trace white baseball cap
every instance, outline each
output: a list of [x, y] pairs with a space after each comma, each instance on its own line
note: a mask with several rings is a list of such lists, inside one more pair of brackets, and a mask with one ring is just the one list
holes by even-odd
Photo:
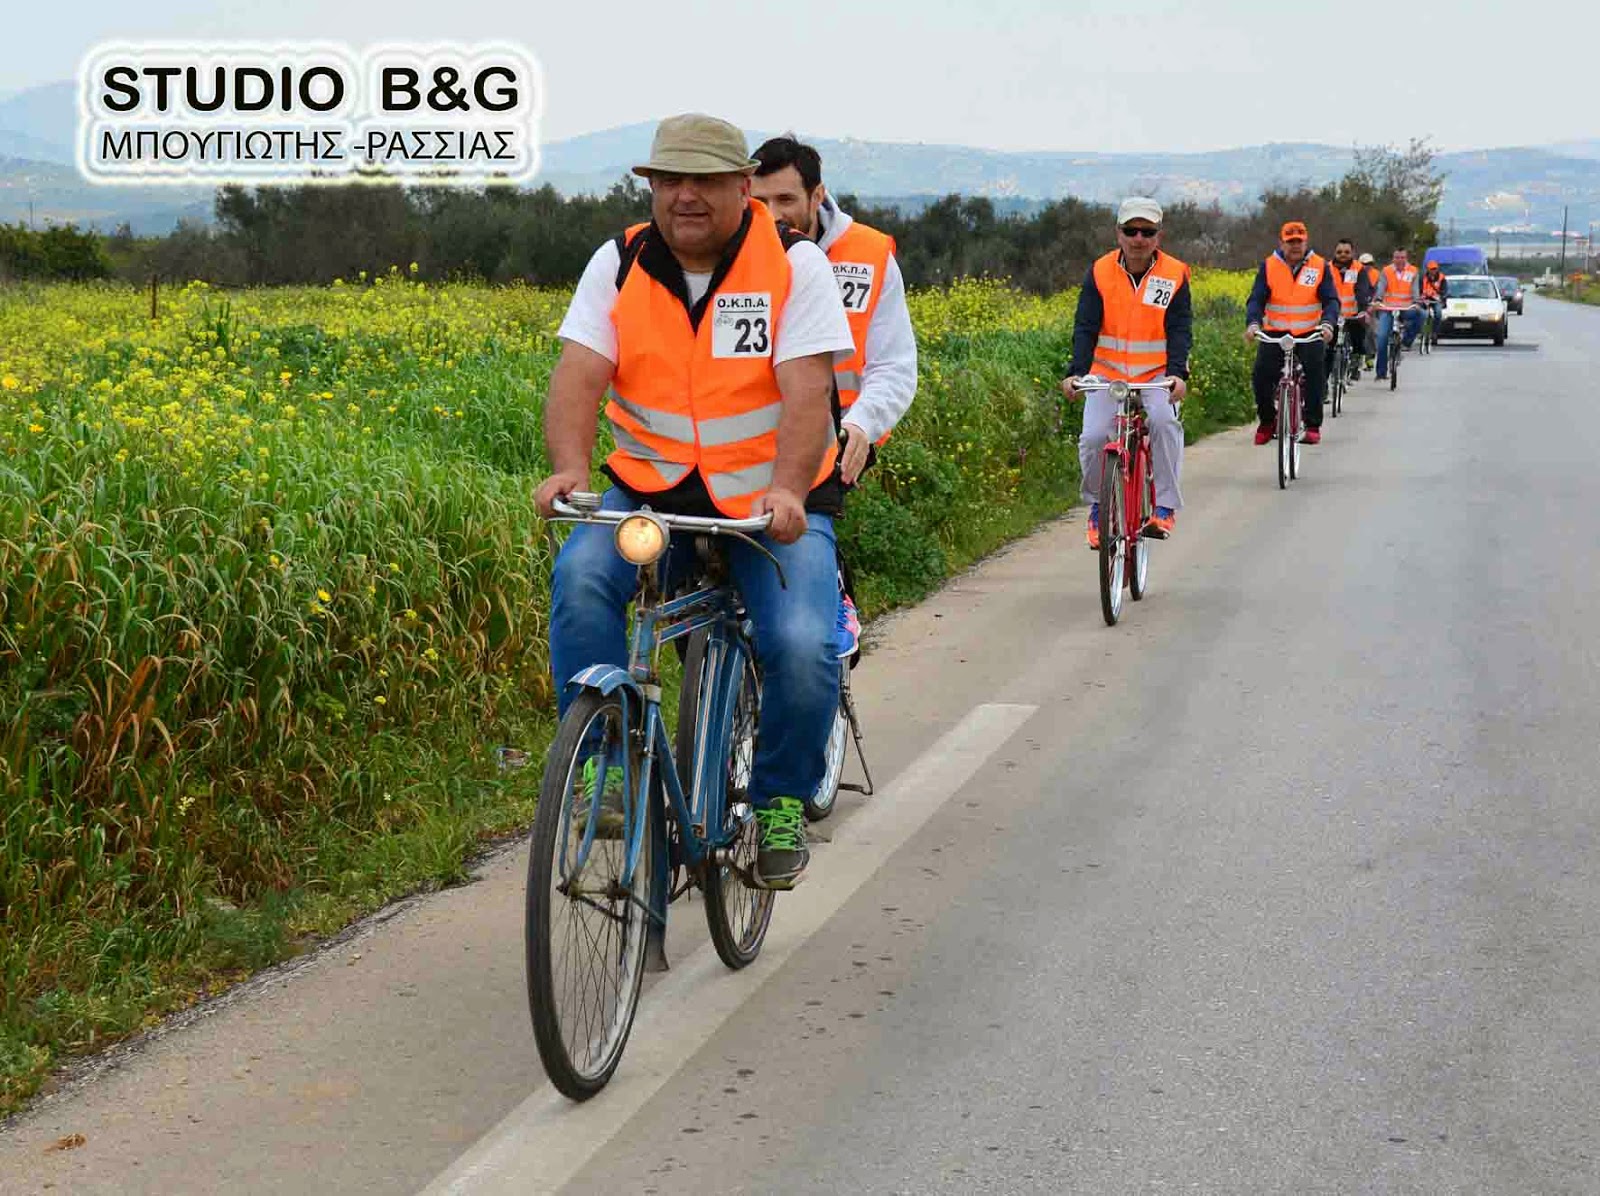
[[1134, 196], [1123, 200], [1118, 210], [1116, 222], [1120, 225], [1135, 219], [1142, 219], [1158, 226], [1162, 223], [1163, 209], [1153, 198]]
[[1372, 264], [1374, 260], [1372, 253], [1362, 253], [1358, 260], [1364, 264]]

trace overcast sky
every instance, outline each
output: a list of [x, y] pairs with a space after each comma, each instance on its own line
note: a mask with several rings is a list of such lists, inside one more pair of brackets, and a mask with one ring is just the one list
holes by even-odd
[[360, 46], [387, 40], [511, 40], [525, 45], [543, 65], [547, 86], [543, 138], [551, 140], [680, 111], [707, 110], [750, 128], [794, 127], [807, 134], [1029, 149], [1118, 151], [1211, 149], [1262, 142], [1397, 143], [1423, 135], [1445, 150], [1600, 137], [1600, 6], [1591, 2], [1461, 0], [1293, 6], [1267, 0], [809, 0], [778, 6], [734, 0], [687, 0], [649, 4], [627, 0], [338, 0], [79, 0], [58, 4], [35, 2], [10, 5], [0, 49], [0, 92], [75, 77], [82, 54], [100, 40], [129, 38], [329, 39]]

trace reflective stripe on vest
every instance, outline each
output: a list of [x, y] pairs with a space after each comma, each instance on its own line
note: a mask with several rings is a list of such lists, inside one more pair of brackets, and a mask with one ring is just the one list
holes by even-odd
[[889, 260], [896, 247], [891, 236], [854, 221], [827, 251], [845, 308], [855, 350], [848, 360], [836, 363], [835, 372], [841, 410], [847, 410], [858, 398], [865, 369], [867, 332], [879, 301]]
[[1177, 291], [1189, 278], [1189, 268], [1180, 260], [1160, 250], [1136, 290], [1115, 249], [1096, 260], [1092, 275], [1102, 300], [1103, 315], [1092, 364], [1093, 372], [1108, 379], [1135, 382], [1149, 381], [1167, 373], [1166, 312]]
[[[683, 302], [637, 262], [629, 271], [611, 313], [617, 335], [618, 357], [606, 411], [616, 445], [606, 464], [624, 485], [645, 494], [668, 490], [698, 468], [717, 511], [731, 518], [747, 518], [772, 481], [783, 400], [773, 364], [776, 335], [791, 288], [788, 255], [767, 208], [752, 199], [749, 224], [741, 248], [707, 302], [698, 330], [693, 327]], [[831, 475], [838, 449], [830, 441], [813, 486]]]
[[1325, 261], [1318, 255], [1312, 252], [1296, 267], [1291, 268], [1281, 256], [1274, 254], [1266, 260], [1268, 295], [1263, 324], [1267, 332], [1290, 332], [1297, 336], [1309, 333], [1321, 323], [1322, 305], [1316, 296]]
[[1342, 268], [1335, 263], [1330, 262], [1329, 267], [1336, 290], [1339, 296], [1342, 316], [1347, 319], [1357, 315], [1356, 287], [1360, 276], [1360, 267], [1354, 265]]

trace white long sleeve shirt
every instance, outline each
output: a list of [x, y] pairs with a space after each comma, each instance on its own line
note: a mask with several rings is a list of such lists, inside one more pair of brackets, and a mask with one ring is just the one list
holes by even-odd
[[[915, 395], [917, 384], [917, 349], [906, 300], [904, 281], [894, 256], [890, 254], [879, 299], [868, 327], [861, 388], [856, 401], [844, 415], [843, 422], [860, 429], [873, 444], [892, 431], [907, 411]], [[819, 215], [820, 235], [818, 243], [825, 254], [854, 222], [852, 217], [838, 208], [831, 196], [826, 197]]]

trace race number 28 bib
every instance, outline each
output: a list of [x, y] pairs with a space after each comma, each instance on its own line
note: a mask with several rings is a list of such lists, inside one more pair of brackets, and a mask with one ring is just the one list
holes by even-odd
[[745, 293], [720, 293], [715, 296], [712, 335], [713, 358], [737, 358], [768, 357], [772, 356], [772, 304], [770, 291]]
[[870, 263], [848, 262], [833, 262], [832, 266], [836, 283], [839, 287], [843, 304], [847, 312], [860, 313], [867, 310], [875, 278], [875, 266]]
[[1145, 284], [1142, 301], [1144, 305], [1162, 308], [1169, 307], [1175, 293], [1176, 283], [1173, 279], [1162, 277], [1150, 277]]

